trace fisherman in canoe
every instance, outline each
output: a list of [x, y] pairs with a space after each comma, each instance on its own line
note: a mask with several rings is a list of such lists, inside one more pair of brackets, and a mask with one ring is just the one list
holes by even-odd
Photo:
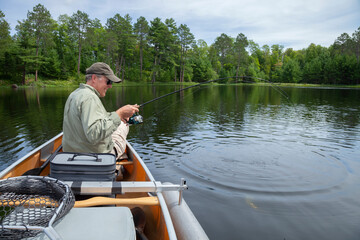
[[[0, 172], [0, 191], [2, 205], [0, 209], [0, 239], [19, 239], [33, 237], [43, 240], [46, 236], [51, 239], [130, 239], [156, 239], [209, 239], [182, 196], [182, 191], [188, 188], [183, 178], [180, 185], [157, 182], [144, 162], [126, 139], [129, 128], [124, 122], [131, 122], [133, 115], [139, 111], [139, 105], [126, 105], [113, 112], [107, 112], [100, 100], [112, 86], [112, 82], [121, 82], [106, 63], [96, 63], [86, 70], [86, 84], [82, 84], [68, 97], [64, 112], [63, 132], [43, 144]], [[126, 148], [127, 159], [115, 163], [114, 156], [106, 153], [113, 153], [119, 157]], [[79, 153], [105, 153], [91, 155], [83, 154], [80, 162], [75, 160]], [[97, 164], [93, 164], [95, 155], [102, 155], [101, 159], [96, 156]], [[121, 166], [127, 174], [122, 175], [120, 170]]]
[[122, 80], [115, 76], [111, 68], [106, 64], [98, 61], [86, 69], [86, 84], [80, 84], [79, 88], [72, 92], [67, 99], [64, 110], [63, 129], [63, 151], [68, 152], [103, 153], [113, 153], [118, 158], [124, 153], [126, 146], [126, 138], [130, 127], [126, 123], [134, 113], [139, 111], [139, 107], [137, 104], [133, 105], [126, 105], [112, 112], [107, 112], [99, 97], [105, 97], [107, 90], [112, 87], [112, 83], [120, 83]]

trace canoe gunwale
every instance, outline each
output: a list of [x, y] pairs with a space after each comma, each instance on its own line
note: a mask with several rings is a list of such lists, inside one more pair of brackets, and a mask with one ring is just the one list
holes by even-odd
[[26, 159], [40, 151], [44, 148], [50, 144], [55, 142], [56, 139], [60, 138], [63, 134], [63, 132], [60, 133], [49, 140], [43, 144], [33, 150], [29, 153], [19, 159], [6, 168], [0, 172], [0, 178], [2, 178], [12, 170], [18, 165]]
[[[175, 230], [171, 216], [167, 205], [163, 196], [161, 192], [158, 192], [157, 195], [165, 222], [170, 240], [175, 240], [177, 239]], [[132, 153], [136, 157], [148, 176], [150, 181], [154, 182], [155, 184], [155, 180], [153, 176], [142, 159], [128, 141], [127, 140], [127, 145]]]
[[146, 165], [142, 159], [135, 150], [132, 146], [127, 140], [126, 142], [127, 146], [130, 150], [130, 151], [139, 161], [139, 162], [145, 171], [149, 179], [149, 181], [155, 182], [155, 180], [149, 169], [148, 169]]

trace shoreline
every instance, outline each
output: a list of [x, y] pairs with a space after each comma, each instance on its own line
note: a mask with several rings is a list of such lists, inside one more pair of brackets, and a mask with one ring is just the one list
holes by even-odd
[[[11, 83], [10, 80], [0, 80], [0, 88], [11, 88], [15, 89], [20, 88], [33, 88], [31, 87], [40, 88], [46, 88], [69, 87], [77, 87], [81, 83], [85, 82], [80, 80], [75, 79], [65, 80], [43, 80], [39, 79], [36, 83], [34, 80], [27, 80], [27, 83], [24, 85], [18, 85], [15, 83]], [[274, 85], [282, 87], [293, 87], [316, 88], [344, 88], [355, 89], [360, 88], [360, 84], [356, 85], [341, 85], [319, 84], [313, 84], [291, 83], [275, 83], [265, 82], [243, 83], [220, 83], [213, 82], [205, 85], [243, 85], [252, 84], [268, 86], [270, 85]], [[173, 85], [184, 85], [189, 86], [194, 85], [200, 82], [155, 82], [154, 84], [150, 83], [146, 83], [125, 81], [125, 82], [113, 85], [113, 87], [141, 86], [149, 85], [150, 86]]]

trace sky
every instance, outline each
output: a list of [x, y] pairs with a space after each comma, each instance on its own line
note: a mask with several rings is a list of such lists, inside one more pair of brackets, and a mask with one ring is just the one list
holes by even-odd
[[17, 21], [26, 19], [28, 11], [32, 11], [34, 6], [40, 3], [49, 10], [53, 19], [57, 20], [60, 14], [66, 14], [70, 16], [78, 10], [87, 13], [91, 19], [99, 19], [104, 26], [107, 20], [118, 13], [122, 16], [129, 14], [132, 18], [134, 24], [140, 16], [145, 17], [149, 22], [158, 17], [164, 21], [168, 18], [172, 18], [176, 21], [177, 25], [186, 24], [194, 35], [196, 40], [203, 39], [210, 45], [223, 33], [234, 38], [240, 33], [261, 46], [266, 45], [280, 44], [287, 48], [298, 50], [306, 48], [312, 43], [323, 46], [328, 47], [343, 33], [347, 33], [351, 36], [360, 26], [360, 0], [233, 0], [114, 0], [4, 0], [0, 0], [0, 9], [5, 15], [5, 19], [10, 25], [12, 34], [14, 34]]

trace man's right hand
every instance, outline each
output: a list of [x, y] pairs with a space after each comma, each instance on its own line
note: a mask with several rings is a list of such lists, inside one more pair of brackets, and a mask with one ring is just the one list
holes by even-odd
[[137, 112], [139, 112], [139, 105], [135, 104], [136, 105], [126, 105], [122, 107], [117, 110], [116, 111], [116, 112], [120, 118], [124, 123], [127, 123], [130, 117], [134, 115]]

